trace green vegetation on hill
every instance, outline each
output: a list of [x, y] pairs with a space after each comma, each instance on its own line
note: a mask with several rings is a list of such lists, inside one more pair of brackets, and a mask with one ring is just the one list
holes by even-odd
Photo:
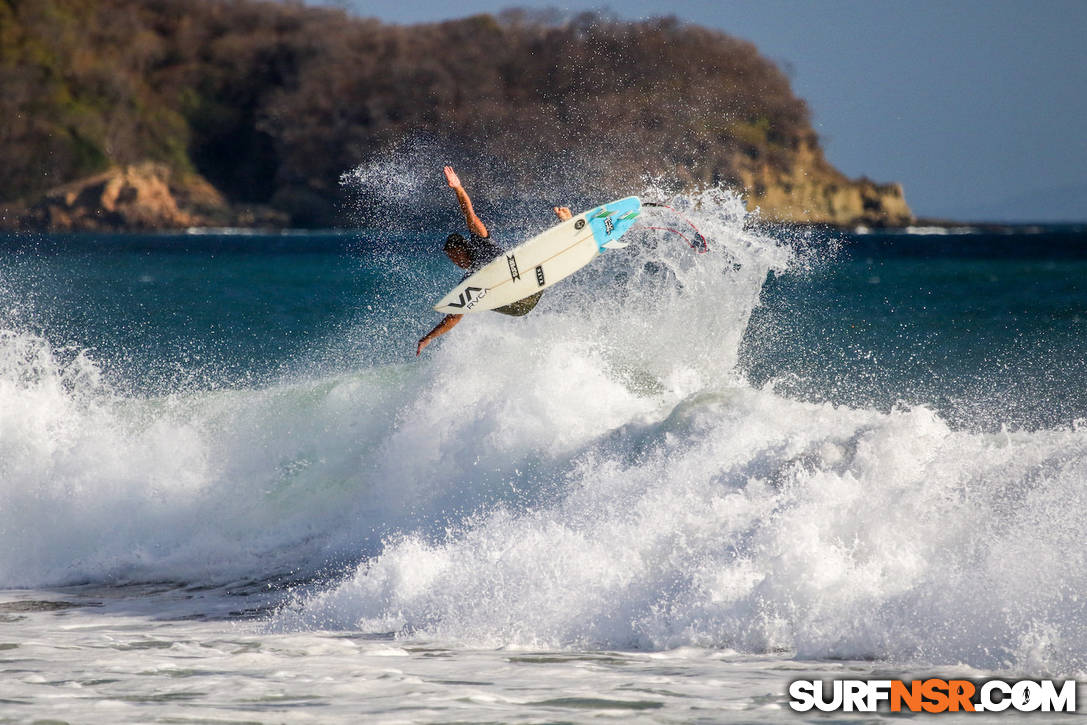
[[497, 163], [511, 186], [540, 169], [555, 170], [572, 151], [593, 156], [604, 168], [598, 188], [629, 190], [631, 175], [660, 174], [685, 184], [773, 185], [775, 176], [794, 174], [801, 155], [809, 161], [803, 175], [821, 174], [848, 184], [822, 158], [805, 103], [792, 94], [787, 78], [747, 42], [669, 18], [625, 23], [590, 13], [558, 23], [519, 10], [432, 25], [395, 26], [349, 16], [338, 10], [255, 0], [0, 0], [0, 201], [29, 200], [49, 188], [112, 167], [152, 160], [166, 164], [178, 176], [200, 174], [234, 203], [269, 205], [286, 213], [296, 225], [333, 222], [340, 174], [401, 139], [421, 135], [448, 149], [475, 149], [479, 171]]

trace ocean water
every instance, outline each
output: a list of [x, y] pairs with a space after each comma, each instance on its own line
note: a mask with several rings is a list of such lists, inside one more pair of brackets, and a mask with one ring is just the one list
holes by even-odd
[[[527, 318], [475, 314], [415, 359], [415, 341], [439, 320], [429, 307], [460, 276], [438, 251], [448, 229], [437, 221], [414, 228], [264, 235], [225, 230], [185, 234], [5, 237], [0, 253], [0, 721], [136, 722], [578, 722], [592, 720], [675, 722], [823, 721], [787, 708], [788, 682], [816, 677], [1087, 677], [1087, 256], [1087, 227], [831, 232], [760, 225], [726, 192], [668, 200], [709, 239], [710, 252], [697, 255], [674, 233], [646, 229], [554, 289]], [[515, 239], [549, 224], [546, 210], [522, 229], [495, 219], [500, 238]], [[683, 229], [683, 220], [662, 209], [646, 222]]]

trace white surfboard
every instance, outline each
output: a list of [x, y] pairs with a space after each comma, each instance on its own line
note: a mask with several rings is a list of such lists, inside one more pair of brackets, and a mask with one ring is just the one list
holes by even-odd
[[632, 196], [596, 207], [573, 217], [500, 255], [459, 284], [434, 306], [435, 311], [447, 314], [463, 314], [490, 310], [517, 302], [555, 284], [589, 263], [606, 249], [622, 248], [627, 244], [618, 241], [640, 215], [641, 203], [637, 196]]

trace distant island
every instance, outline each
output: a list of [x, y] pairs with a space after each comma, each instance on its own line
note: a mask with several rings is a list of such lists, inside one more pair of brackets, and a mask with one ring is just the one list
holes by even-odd
[[434, 24], [399, 26], [351, 16], [341, 10], [258, 0], [38, 0], [28, 3], [0, 3], [0, 132], [0, 226], [10, 229], [65, 230], [127, 230], [219, 226], [320, 227], [366, 223], [365, 205], [347, 217], [340, 175], [409, 138], [441, 151], [442, 158], [429, 159], [436, 174], [444, 162], [454, 160], [467, 178], [485, 178], [489, 193], [513, 197], [527, 189], [600, 198], [635, 192], [646, 176], [681, 189], [718, 184], [734, 188], [770, 220], [838, 225], [903, 226], [914, 220], [899, 185], [848, 179], [824, 159], [806, 104], [792, 93], [787, 77], [748, 42], [669, 17], [629, 23], [593, 13], [558, 19], [522, 10]]

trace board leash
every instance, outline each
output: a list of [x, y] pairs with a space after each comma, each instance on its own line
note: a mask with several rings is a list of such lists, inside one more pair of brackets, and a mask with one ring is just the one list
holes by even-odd
[[695, 225], [685, 216], [672, 207], [663, 203], [653, 202], [642, 202], [642, 206], [663, 208], [668, 209], [681, 218], [693, 231], [694, 239], [690, 238], [680, 230], [670, 227], [646, 226], [638, 226], [632, 228], [639, 228], [655, 230], [668, 231], [675, 233], [685, 240], [692, 249], [697, 250], [699, 254], [708, 253], [708, 242]]

